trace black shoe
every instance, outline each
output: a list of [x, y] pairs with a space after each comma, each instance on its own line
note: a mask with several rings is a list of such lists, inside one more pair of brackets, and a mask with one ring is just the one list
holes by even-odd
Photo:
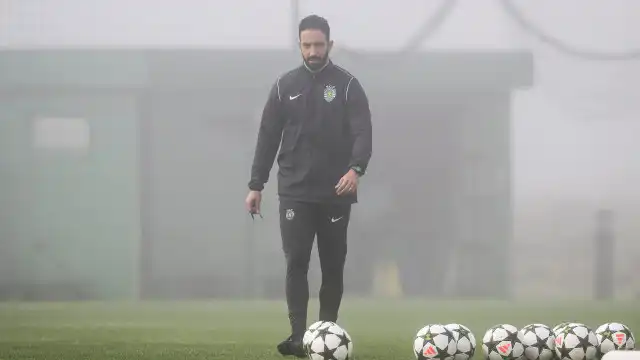
[[279, 344], [278, 343], [277, 349], [280, 354], [284, 356], [294, 356], [298, 358], [306, 358], [307, 356], [302, 344], [302, 340], [293, 340], [292, 336], [290, 336]]

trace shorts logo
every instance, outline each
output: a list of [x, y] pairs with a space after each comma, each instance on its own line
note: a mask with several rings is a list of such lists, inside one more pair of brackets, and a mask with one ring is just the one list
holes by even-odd
[[326, 85], [325, 89], [324, 90], [324, 97], [325, 101], [330, 102], [334, 100], [336, 96], [336, 87], [332, 85]]
[[293, 209], [287, 209], [285, 214], [285, 218], [288, 220], [292, 220], [295, 216], [295, 213]]

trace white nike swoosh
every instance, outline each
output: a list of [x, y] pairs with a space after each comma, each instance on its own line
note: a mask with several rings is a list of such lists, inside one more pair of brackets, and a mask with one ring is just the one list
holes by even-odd
[[290, 100], [293, 100], [297, 98], [303, 94], [299, 94], [294, 96], [289, 96]]
[[344, 217], [341, 217], [337, 218], [331, 218], [331, 222], [334, 223], [342, 219]]

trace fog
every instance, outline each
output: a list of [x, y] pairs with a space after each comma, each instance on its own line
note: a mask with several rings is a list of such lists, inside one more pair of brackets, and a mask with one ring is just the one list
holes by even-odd
[[[374, 297], [592, 298], [599, 292], [622, 300], [640, 297], [639, 265], [640, 167], [640, 101], [640, 2], [633, 0], [510, 1], [506, 0], [372, 1], [237, 1], [117, 0], [0, 0], [0, 299], [243, 298], [284, 298], [284, 260], [280, 241], [276, 187], [276, 163], [266, 188], [262, 219], [252, 220], [243, 209], [261, 109], [274, 79], [301, 62], [296, 47], [297, 21], [311, 12], [328, 18], [335, 44], [331, 57], [358, 77], [370, 97], [375, 141], [369, 173], [361, 179], [359, 203], [353, 207], [346, 272], [346, 297]], [[314, 296], [321, 278], [315, 249], [309, 274]]]

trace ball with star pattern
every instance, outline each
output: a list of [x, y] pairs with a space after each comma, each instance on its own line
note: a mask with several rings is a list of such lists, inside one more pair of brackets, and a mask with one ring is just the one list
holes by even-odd
[[610, 351], [619, 350], [635, 350], [635, 339], [633, 334], [627, 326], [621, 323], [612, 322], [603, 324], [597, 328], [594, 332], [598, 341], [598, 355], [602, 356]]
[[468, 360], [474, 357], [476, 347], [476, 339], [474, 335], [468, 327], [462, 324], [454, 323], [445, 325], [445, 328], [451, 332], [456, 343], [456, 352], [454, 356], [454, 360]]
[[598, 343], [596, 335], [587, 325], [580, 323], [570, 323], [559, 330], [555, 337], [554, 343], [556, 356], [558, 360], [595, 360], [597, 357], [597, 351]]
[[429, 324], [420, 329], [417, 333], [414, 339], [413, 350], [416, 359], [421, 360], [433, 359], [436, 360], [453, 360], [456, 353], [456, 342], [452, 333], [443, 324]]
[[577, 322], [575, 321], [566, 321], [555, 325], [552, 329], [552, 331], [554, 335], [554, 338], [561, 332], [563, 328], [570, 324], [575, 323]]
[[554, 334], [551, 328], [547, 325], [534, 323], [525, 326], [519, 330], [518, 336], [524, 347], [524, 355], [527, 360], [549, 360], [553, 359], [555, 350]]
[[483, 351], [485, 359], [490, 360], [513, 360], [520, 359], [524, 353], [524, 347], [518, 336], [518, 329], [514, 326], [510, 324], [501, 324], [492, 327], [486, 331], [483, 337]]
[[310, 360], [348, 360], [353, 359], [353, 342], [347, 331], [336, 323], [325, 321], [318, 325], [317, 327], [308, 338], [308, 344], [305, 349]]
[[[326, 323], [328, 322], [325, 321], [317, 321], [310, 325], [305, 332], [303, 336], [303, 347], [308, 354], [308, 350], [309, 346], [315, 335], [315, 331], [319, 329], [321, 327]], [[329, 322], [326, 326], [330, 326]]]

